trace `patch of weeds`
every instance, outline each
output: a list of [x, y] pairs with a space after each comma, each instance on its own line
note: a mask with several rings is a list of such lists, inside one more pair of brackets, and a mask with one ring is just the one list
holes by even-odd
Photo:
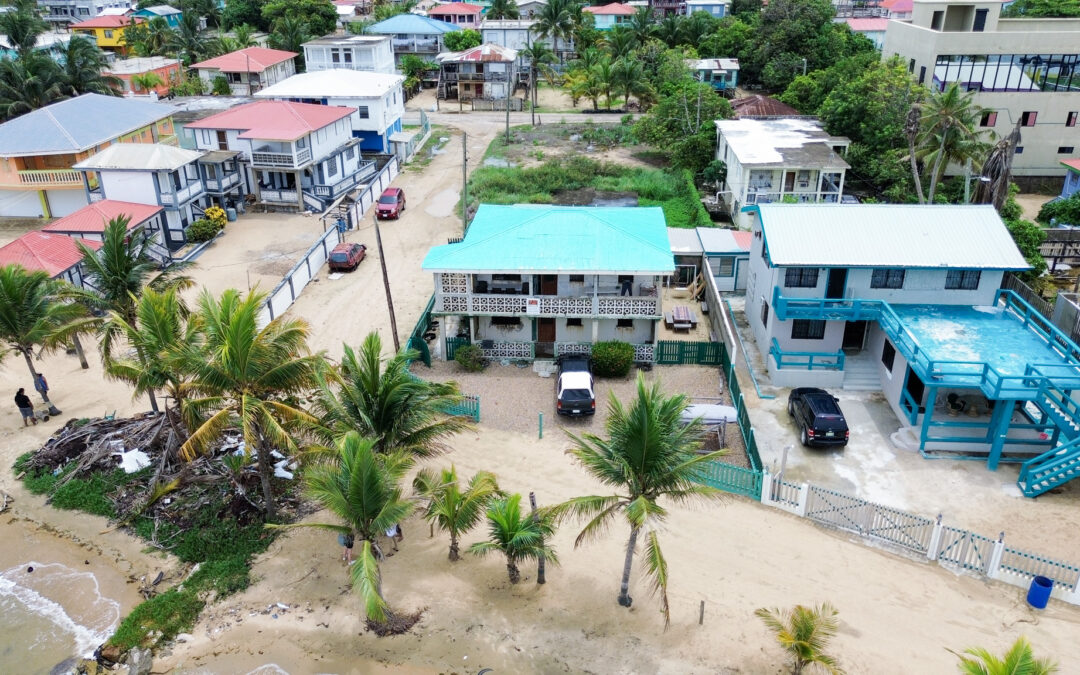
[[161, 642], [173, 639], [176, 635], [190, 629], [194, 624], [205, 603], [189, 590], [172, 589], [150, 599], [136, 607], [121, 623], [108, 642], [126, 651], [139, 646], [155, 646]]
[[[406, 166], [407, 170], [419, 172], [424, 170], [433, 160], [436, 152], [440, 150], [449, 143], [450, 139], [447, 127], [442, 125], [436, 125], [431, 127], [431, 133], [428, 139], [421, 147], [417, 149], [412, 160]], [[446, 137], [446, 141], [440, 140]]]

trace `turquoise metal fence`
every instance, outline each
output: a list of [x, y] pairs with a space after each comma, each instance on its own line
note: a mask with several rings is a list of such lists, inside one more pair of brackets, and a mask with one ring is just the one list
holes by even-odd
[[445, 414], [456, 416], [463, 416], [472, 418], [474, 422], [480, 423], [480, 397], [477, 395], [464, 395], [459, 403], [447, 407], [442, 410]]
[[810, 370], [843, 370], [845, 358], [843, 351], [831, 352], [813, 352], [782, 350], [776, 338], [773, 338], [769, 353], [774, 359], [778, 368], [800, 368]]
[[697, 480], [703, 484], [731, 493], [743, 495], [756, 499], [760, 499], [762, 484], [762, 472], [719, 462], [710, 462], [702, 468]]
[[445, 346], [446, 348], [446, 359], [449, 361], [453, 361], [457, 348], [461, 346], [470, 344], [469, 338], [465, 337], [455, 337], [451, 338], [447, 338]]
[[655, 357], [655, 363], [659, 365], [721, 365], [722, 361], [721, 353], [727, 351], [723, 343], [711, 342], [683, 341], [666, 341], [662, 340], [657, 342]]

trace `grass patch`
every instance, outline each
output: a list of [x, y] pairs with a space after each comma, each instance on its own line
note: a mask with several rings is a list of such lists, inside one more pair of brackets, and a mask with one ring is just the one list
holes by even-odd
[[[67, 510], [77, 510], [110, 518], [118, 517], [110, 497], [116, 490], [146, 478], [150, 471], [149, 467], [138, 472], [129, 474], [120, 469], [116, 469], [108, 473], [96, 473], [72, 479], [57, 488], [57, 483], [75, 468], [75, 463], [71, 462], [56, 474], [46, 471], [35, 473], [28, 473], [24, 478], [24, 482], [29, 491], [34, 494], [49, 494], [52, 507]], [[14, 468], [16, 473], [24, 472], [26, 463], [33, 454], [32, 452], [18, 457]]]
[[194, 594], [189, 592], [173, 589], [152, 598], [136, 607], [121, 623], [109, 642], [125, 651], [147, 644], [148, 637], [152, 634], [157, 636], [154, 642], [170, 640], [180, 633], [189, 630], [194, 624], [205, 603]]
[[[412, 171], [423, 171], [434, 159], [434, 152], [439, 150], [449, 143], [448, 127], [441, 125], [433, 125], [428, 139], [416, 152], [413, 159], [406, 165], [406, 169]], [[444, 143], [441, 138], [448, 138]]]
[[570, 158], [549, 160], [540, 166], [532, 168], [509, 168], [481, 167], [475, 170], [469, 180], [470, 208], [480, 203], [503, 204], [532, 203], [552, 203], [559, 192], [590, 188], [600, 192], [636, 192], [641, 206], [662, 206], [668, 226], [684, 228], [713, 225], [701, 202], [690, 175], [687, 171], [623, 166], [609, 162], [599, 162], [586, 157], [576, 156]]

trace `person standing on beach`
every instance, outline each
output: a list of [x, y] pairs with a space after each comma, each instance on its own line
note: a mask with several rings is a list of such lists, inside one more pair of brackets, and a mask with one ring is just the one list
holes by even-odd
[[338, 539], [339, 543], [343, 546], [343, 553], [342, 560], [346, 561], [350, 566], [353, 560], [352, 558], [354, 542], [354, 536], [351, 532], [347, 534], [339, 534]]
[[37, 373], [34, 380], [34, 386], [36, 391], [41, 394], [44, 400], [48, 401], [47, 395], [49, 387], [46, 379], [42, 373]]
[[19, 388], [14, 398], [14, 400], [22, 415], [24, 426], [28, 426], [28, 420], [33, 422], [34, 425], [38, 424], [35, 416], [32, 402], [28, 396], [26, 396], [24, 388]]

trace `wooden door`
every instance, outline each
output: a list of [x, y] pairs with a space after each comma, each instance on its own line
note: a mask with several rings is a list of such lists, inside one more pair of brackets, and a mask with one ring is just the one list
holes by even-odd
[[790, 172], [785, 172], [784, 181], [784, 192], [791, 192], [794, 190], [796, 173], [792, 171], [788, 171]]
[[555, 341], [556, 337], [556, 324], [554, 318], [537, 318], [537, 341], [550, 343]]
[[219, 129], [216, 133], [216, 138], [219, 150], [228, 150], [227, 132]]
[[557, 295], [557, 275], [541, 275], [540, 294], [550, 296]]

